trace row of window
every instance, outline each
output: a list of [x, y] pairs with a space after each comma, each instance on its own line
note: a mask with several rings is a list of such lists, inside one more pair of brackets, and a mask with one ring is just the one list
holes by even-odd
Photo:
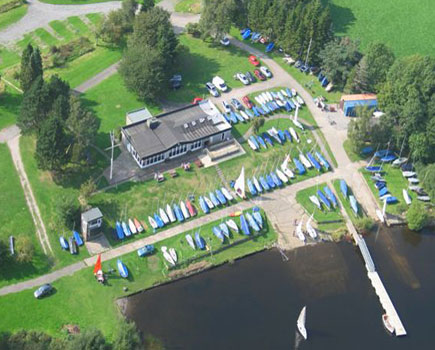
[[177, 146], [175, 148], [171, 149], [169, 153], [169, 157], [173, 157], [186, 152], [187, 150], [187, 145], [185, 144]]
[[151, 165], [155, 163], [157, 163], [163, 160], [164, 158], [164, 154], [161, 154], [154, 156], [150, 158], [144, 159], [146, 160], [141, 160], [141, 165], [144, 166]]

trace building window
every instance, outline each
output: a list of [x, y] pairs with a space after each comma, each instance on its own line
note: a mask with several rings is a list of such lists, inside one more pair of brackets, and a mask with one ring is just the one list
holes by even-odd
[[225, 136], [223, 132], [221, 135], [221, 140], [224, 140]]

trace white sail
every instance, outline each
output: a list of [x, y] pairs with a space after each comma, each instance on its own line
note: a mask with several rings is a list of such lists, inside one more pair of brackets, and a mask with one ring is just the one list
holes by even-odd
[[310, 195], [312, 196], [309, 196], [310, 201], [319, 209], [321, 209], [321, 205], [319, 199], [314, 195]]
[[287, 155], [285, 159], [281, 165], [281, 169], [287, 177], [292, 178], [296, 177], [295, 176], [293, 172], [288, 168], [288, 164], [290, 159], [290, 155]]
[[190, 247], [195, 250], [196, 248], [195, 244], [191, 235], [189, 234], [188, 233], [185, 237]]
[[241, 197], [243, 199], [245, 199], [246, 195], [245, 194], [245, 172], [244, 167], [242, 167], [241, 172], [234, 185], [234, 189], [237, 195]]
[[294, 129], [295, 128], [289, 127], [289, 129], [291, 136], [295, 139], [297, 143], [300, 143], [300, 141], [299, 137]]
[[285, 183], [288, 183], [289, 179], [288, 178], [282, 171], [277, 168], [276, 171], [276, 173], [280, 180]]
[[305, 235], [303, 234], [302, 227], [303, 221], [301, 220], [298, 225], [296, 229], [296, 234], [299, 239], [304, 242], [305, 242]]
[[317, 239], [317, 233], [313, 226], [311, 225], [311, 221], [313, 217], [313, 214], [312, 214], [306, 224], [306, 229], [311, 238], [315, 239], [316, 237]]
[[299, 106], [296, 106], [296, 109], [295, 114], [293, 120], [292, 120], [295, 126], [296, 126], [302, 130], [304, 130], [304, 128], [302, 124], [298, 121], [298, 114]]
[[297, 321], [297, 327], [299, 331], [304, 338], [305, 339], [307, 339], [307, 331], [305, 326], [306, 320], [306, 306], [304, 306], [300, 313], [300, 314]]

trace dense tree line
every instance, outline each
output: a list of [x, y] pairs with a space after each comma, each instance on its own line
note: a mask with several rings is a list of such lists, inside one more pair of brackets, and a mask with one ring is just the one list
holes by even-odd
[[89, 111], [83, 107], [80, 100], [75, 96], [71, 95], [69, 84], [54, 74], [48, 81], [44, 81], [40, 54], [38, 49], [29, 44], [25, 49], [22, 56], [20, 78], [22, 88], [24, 92], [20, 113], [17, 118], [17, 123], [23, 134], [34, 134], [37, 140], [35, 156], [39, 167], [44, 170], [59, 170], [70, 161], [77, 162], [83, 159], [86, 149], [95, 138], [99, 125], [98, 119]]
[[42, 332], [22, 330], [14, 334], [0, 333], [0, 348], [3, 350], [85, 350], [145, 350], [149, 348], [143, 341], [134, 324], [126, 322], [122, 322], [119, 327], [119, 330], [112, 344], [111, 345], [99, 330], [93, 329], [86, 330], [78, 334], [68, 336], [64, 338], [54, 338], [47, 334]]
[[128, 40], [127, 49], [122, 59], [119, 71], [128, 89], [133, 90], [142, 100], [156, 100], [167, 84], [172, 68], [176, 54], [176, 50], [178, 45], [178, 39], [175, 34], [170, 19], [170, 14], [166, 11], [159, 7], [152, 7], [151, 9], [140, 13], [134, 18], [133, 31]]

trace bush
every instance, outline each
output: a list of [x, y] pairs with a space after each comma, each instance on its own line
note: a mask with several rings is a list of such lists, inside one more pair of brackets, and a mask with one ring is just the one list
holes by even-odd
[[51, 67], [58, 67], [64, 65], [66, 62], [71, 61], [89, 52], [95, 50], [94, 45], [87, 37], [81, 37], [60, 46], [53, 46], [49, 49], [52, 54], [51, 61]]
[[7, 2], [0, 6], [0, 13], [8, 12], [9, 11], [14, 8], [21, 6], [24, 2], [21, 0], [12, 0], [8, 2]]
[[357, 230], [358, 231], [365, 234], [367, 233], [373, 228], [374, 224], [373, 220], [369, 217], [362, 217], [364, 218], [360, 218], [356, 219], [355, 224], [355, 226]]
[[187, 33], [191, 35], [196, 38], [198, 38], [200, 37], [202, 33], [201, 32], [200, 27], [198, 23], [188, 23], [186, 26]]
[[417, 231], [421, 230], [426, 224], [428, 220], [428, 214], [423, 204], [417, 200], [414, 200], [411, 204], [406, 215], [406, 218], [408, 222], [408, 227], [410, 230]]
[[32, 261], [34, 254], [34, 248], [33, 244], [29, 238], [24, 236], [19, 236], [16, 241], [16, 260], [21, 263], [28, 263]]
[[80, 212], [79, 210], [79, 206], [76, 200], [73, 196], [65, 196], [65, 195], [58, 198], [56, 203], [55, 212], [58, 220], [60, 224], [66, 227], [75, 227], [75, 223], [78, 221]]

